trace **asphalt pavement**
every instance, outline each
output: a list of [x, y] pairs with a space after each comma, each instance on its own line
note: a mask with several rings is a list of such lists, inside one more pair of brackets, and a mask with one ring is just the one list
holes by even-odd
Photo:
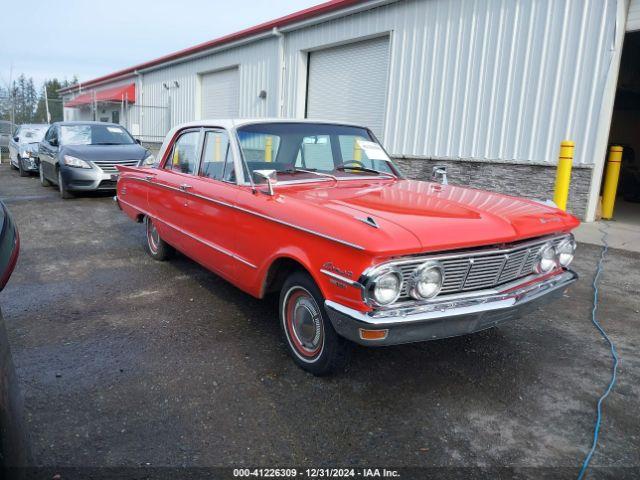
[[[315, 378], [296, 367], [288, 357], [279, 330], [275, 300], [255, 300], [182, 255], [162, 264], [145, 255], [143, 227], [131, 221], [117, 208], [109, 195], [85, 195], [69, 200], [60, 199], [54, 187], [43, 188], [36, 177], [21, 178], [5, 164], [0, 165], [0, 197], [12, 212], [21, 234], [22, 252], [15, 272], [0, 300], [21, 398], [25, 428], [33, 465], [98, 467], [143, 466], [200, 467], [223, 466], [383, 466], [448, 467], [543, 467], [571, 479], [591, 444], [596, 399], [608, 382], [611, 362], [607, 346], [591, 324], [592, 282], [599, 246], [580, 245], [574, 266], [582, 278], [564, 298], [514, 323], [469, 336], [419, 344], [375, 349], [356, 347], [348, 370], [330, 378]], [[611, 249], [602, 279], [602, 322], [616, 343], [622, 359], [617, 387], [606, 403], [599, 447], [593, 459], [594, 478], [632, 475], [632, 471], [609, 469], [640, 465], [640, 254]]]

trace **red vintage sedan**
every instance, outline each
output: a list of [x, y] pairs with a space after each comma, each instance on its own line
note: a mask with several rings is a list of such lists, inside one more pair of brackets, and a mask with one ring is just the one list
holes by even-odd
[[296, 364], [315, 374], [325, 374], [344, 364], [351, 342], [373, 346], [432, 340], [480, 331], [514, 318], [533, 306], [561, 295], [578, 276], [568, 268], [577, 246], [570, 232], [580, 223], [574, 216], [540, 202], [445, 184], [405, 179], [368, 128], [335, 123], [285, 120], [209, 121], [184, 124], [170, 131], [154, 164], [120, 168], [116, 199], [121, 209], [134, 220], [145, 223], [148, 253], [157, 260], [166, 260], [175, 248], [256, 298], [279, 293], [279, 317], [285, 341]]

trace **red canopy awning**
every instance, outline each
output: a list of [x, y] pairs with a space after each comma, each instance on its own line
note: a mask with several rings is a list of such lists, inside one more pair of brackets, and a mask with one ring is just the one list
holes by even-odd
[[124, 102], [125, 100], [129, 103], [135, 103], [135, 84], [130, 84], [111, 88], [95, 91], [95, 98], [93, 90], [82, 93], [63, 105], [66, 107], [73, 107], [92, 104], [94, 100], [98, 102]]

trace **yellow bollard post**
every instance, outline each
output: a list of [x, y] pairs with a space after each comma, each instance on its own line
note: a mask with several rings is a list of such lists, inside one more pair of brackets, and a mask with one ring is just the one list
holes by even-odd
[[354, 143], [353, 160], [356, 161], [361, 161], [362, 155], [362, 150], [360, 145], [357, 138], [356, 140], [355, 138]]
[[559, 157], [558, 162], [553, 201], [562, 210], [566, 211], [571, 177], [572, 164], [574, 152], [574, 142], [565, 140], [561, 142]]
[[270, 136], [266, 138], [265, 143], [265, 162], [272, 162], [272, 150], [273, 140]]
[[611, 219], [613, 215], [621, 166], [623, 147], [614, 145], [610, 147], [605, 176], [602, 199], [602, 219]]

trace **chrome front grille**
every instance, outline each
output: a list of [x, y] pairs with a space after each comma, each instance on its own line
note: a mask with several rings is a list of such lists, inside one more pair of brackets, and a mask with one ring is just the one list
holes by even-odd
[[481, 251], [473, 252], [465, 252], [458, 255], [436, 255], [419, 259], [414, 262], [404, 261], [398, 265], [403, 277], [403, 287], [399, 301], [405, 300], [409, 297], [408, 290], [413, 273], [417, 267], [429, 258], [437, 259], [444, 267], [444, 282], [439, 296], [492, 288], [533, 274], [538, 252], [543, 245], [550, 241], [556, 246], [565, 236], [561, 236], [551, 239], [542, 239], [536, 242], [529, 241], [509, 246], [498, 250], [488, 250], [485, 255]]
[[102, 160], [100, 161], [92, 161], [93, 165], [94, 164], [107, 173], [117, 173], [116, 165], [127, 166], [135, 166], [138, 164], [138, 160]]

